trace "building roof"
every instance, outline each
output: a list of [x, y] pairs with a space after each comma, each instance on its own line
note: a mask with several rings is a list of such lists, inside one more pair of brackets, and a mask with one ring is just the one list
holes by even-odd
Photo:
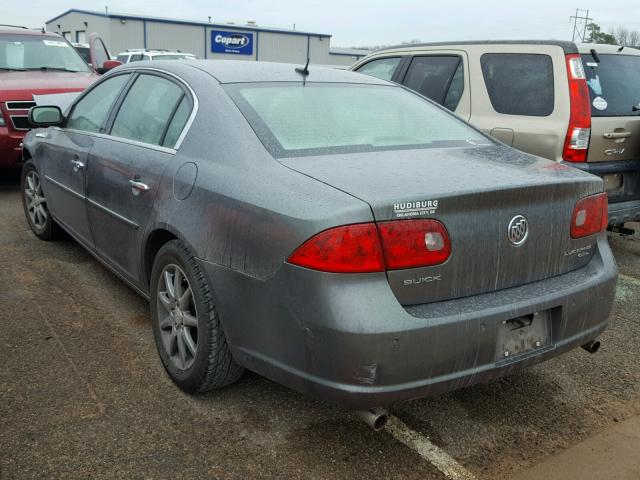
[[77, 9], [71, 9], [47, 21], [46, 24], [52, 23], [66, 15], [74, 13], [110, 18], [130, 20], [137, 20], [164, 23], [188, 25], [201, 26], [229, 29], [234, 29], [246, 31], [279, 33], [297, 35], [310, 35], [324, 37], [331, 37], [331, 35], [322, 33], [267, 27], [255, 25], [247, 25], [224, 23], [217, 23], [201, 22], [190, 20], [186, 20], [149, 16], [141, 16], [117, 13], [107, 13]]

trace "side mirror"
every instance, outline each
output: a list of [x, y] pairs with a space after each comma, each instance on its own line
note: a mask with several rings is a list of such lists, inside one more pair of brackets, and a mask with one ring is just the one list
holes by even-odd
[[29, 110], [28, 120], [32, 127], [36, 128], [54, 126], [60, 126], [64, 119], [61, 109], [56, 106], [35, 106]]
[[101, 68], [97, 68], [96, 70], [99, 74], [103, 74], [109, 71], [110, 70], [122, 65], [122, 62], [121, 62], [117, 60], [108, 60], [103, 63], [103, 65]]

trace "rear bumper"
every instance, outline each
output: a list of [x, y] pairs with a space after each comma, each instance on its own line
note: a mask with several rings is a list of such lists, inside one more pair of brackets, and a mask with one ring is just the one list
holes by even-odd
[[[199, 261], [213, 283], [215, 299], [223, 326], [236, 361], [253, 371], [303, 393], [351, 408], [362, 408], [384, 405], [403, 400], [442, 393], [492, 379], [551, 358], [596, 338], [605, 328], [614, 297], [617, 269], [604, 233], [599, 239], [597, 252], [586, 267], [554, 278], [496, 292], [453, 300], [402, 308], [393, 295], [384, 274], [350, 275], [324, 274], [286, 265], [271, 280], [259, 281], [204, 261]], [[543, 311], [552, 311], [552, 332], [550, 345], [521, 356], [505, 360], [496, 353], [498, 329], [504, 320]]]
[[623, 181], [623, 188], [613, 192], [609, 192], [609, 225], [617, 225], [632, 221], [640, 221], [640, 159], [638, 160], [627, 160], [606, 162], [584, 163], [565, 163], [565, 164], [583, 171], [597, 175], [601, 177], [605, 175], [618, 174], [622, 175]]
[[22, 158], [21, 147], [21, 143], [26, 132], [9, 132], [8, 127], [0, 127], [0, 167], [16, 166], [20, 164]]

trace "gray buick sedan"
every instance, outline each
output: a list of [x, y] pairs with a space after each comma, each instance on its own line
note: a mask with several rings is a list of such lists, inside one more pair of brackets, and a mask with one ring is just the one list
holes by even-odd
[[352, 72], [272, 63], [227, 61], [133, 63], [110, 72], [80, 96], [64, 115], [57, 107], [34, 106], [29, 117], [35, 127], [24, 140], [22, 185], [25, 215], [35, 235], [50, 241], [63, 229], [121, 279], [150, 301], [153, 331], [161, 361], [174, 382], [187, 393], [203, 392], [235, 382], [246, 368], [302, 392], [354, 408], [366, 408], [463, 387], [512, 372], [580, 346], [595, 352], [612, 304], [617, 271], [606, 237], [607, 203], [600, 178], [517, 151], [491, 139], [428, 100], [397, 85]]

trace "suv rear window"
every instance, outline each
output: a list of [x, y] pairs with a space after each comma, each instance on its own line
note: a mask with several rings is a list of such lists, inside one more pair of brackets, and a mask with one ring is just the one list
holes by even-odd
[[228, 85], [224, 88], [232, 97], [266, 148], [276, 157], [285, 157], [442, 147], [457, 147], [491, 143], [487, 139], [453, 115], [445, 112], [412, 92], [396, 86], [319, 83], [278, 83]]
[[542, 54], [522, 54], [498, 53], [496, 54], [482, 54], [481, 59], [481, 65], [484, 78], [490, 100], [495, 111], [503, 114], [533, 116], [549, 116], [554, 110], [554, 78], [552, 60], [550, 56]]
[[[640, 56], [632, 55], [608, 54], [598, 54], [599, 62], [596, 62], [591, 54], [582, 55], [592, 105], [591, 108], [593, 116], [599, 117], [614, 116], [627, 116], [640, 115]], [[635, 105], [639, 110], [633, 110]]]

